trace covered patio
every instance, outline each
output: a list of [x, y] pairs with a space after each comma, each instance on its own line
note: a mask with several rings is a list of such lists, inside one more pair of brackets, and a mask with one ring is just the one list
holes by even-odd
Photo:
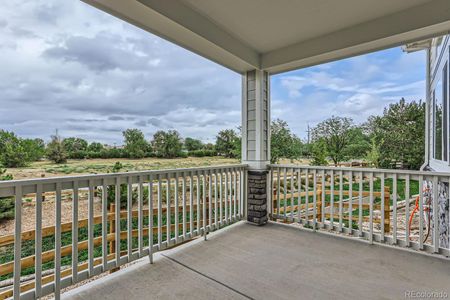
[[199, 240], [156, 254], [153, 266], [148, 263], [148, 259], [144, 259], [133, 266], [63, 294], [63, 299], [81, 300], [118, 299], [293, 299], [393, 299], [408, 298], [408, 293], [433, 292], [450, 294], [450, 271], [448, 259], [425, 256], [414, 252], [380, 246], [369, 245], [356, 238], [342, 238], [327, 234], [319, 234], [285, 225], [273, 223], [260, 227], [240, 222], [210, 235], [207, 241]]
[[[416, 214], [417, 225], [413, 230], [405, 225], [410, 215], [410, 205], [416, 198], [420, 205], [429, 200], [437, 207], [438, 189], [432, 189], [433, 196], [426, 198], [421, 192], [425, 184], [435, 186], [440, 182], [450, 183], [450, 174], [433, 172], [284, 165], [271, 165], [270, 132], [271, 116], [270, 75], [427, 39], [450, 31], [450, 1], [446, 0], [322, 0], [318, 1], [202, 0], [83, 0], [89, 4], [237, 72], [242, 75], [242, 164], [199, 168], [159, 170], [0, 182], [0, 197], [15, 198], [15, 235], [2, 242], [14, 247], [14, 260], [1, 265], [0, 274], [13, 277], [14, 289], [3, 292], [1, 297], [19, 299], [37, 299], [50, 294], [68, 299], [155, 299], [166, 298], [209, 299], [213, 298], [288, 299], [391, 299], [408, 297], [417, 292], [450, 293], [449, 247], [439, 241], [442, 236], [437, 225], [425, 231], [423, 208]], [[22, 232], [22, 201], [26, 196], [36, 202], [36, 229], [31, 232]], [[55, 226], [42, 228], [42, 200], [46, 192], [55, 196]], [[61, 224], [61, 194], [69, 194], [73, 202], [73, 224]], [[135, 261], [139, 261], [134, 265], [61, 295], [63, 289]], [[88, 219], [79, 221], [77, 201], [81, 192], [89, 196]], [[31, 240], [35, 243], [34, 255], [24, 257], [22, 243]], [[21, 284], [25, 268], [35, 268], [33, 282]], [[122, 186], [127, 187], [127, 205], [121, 210], [119, 196]], [[42, 237], [54, 237], [54, 249], [42, 249]], [[109, 211], [107, 201], [110, 191], [115, 191], [115, 211]], [[51, 275], [42, 275], [42, 263], [55, 263]], [[132, 208], [132, 188], [137, 190], [138, 210]], [[101, 201], [101, 215], [94, 215], [94, 200]], [[85, 228], [83, 238], [78, 234], [81, 227]], [[70, 261], [62, 269], [62, 258]], [[80, 261], [79, 251], [86, 253]], [[434, 209], [434, 221], [439, 217]]]

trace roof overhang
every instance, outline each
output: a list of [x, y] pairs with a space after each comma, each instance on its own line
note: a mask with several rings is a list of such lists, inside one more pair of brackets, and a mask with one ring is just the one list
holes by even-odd
[[450, 0], [338, 0], [296, 0], [279, 0], [275, 1], [261, 0], [82, 0], [115, 16], [233, 70], [240, 73], [253, 69], [264, 69], [273, 74], [344, 58], [427, 39], [450, 32]]

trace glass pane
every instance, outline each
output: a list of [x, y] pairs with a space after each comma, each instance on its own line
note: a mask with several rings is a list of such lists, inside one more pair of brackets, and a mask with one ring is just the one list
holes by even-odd
[[448, 79], [448, 75], [447, 71], [448, 65], [446, 64], [443, 70], [443, 87], [442, 91], [443, 107], [443, 154], [443, 160], [446, 161], [448, 160], [447, 154], [448, 142], [448, 102], [447, 95]]
[[443, 112], [442, 83], [442, 79], [440, 79], [436, 86], [435, 90], [434, 109], [434, 118], [435, 122], [434, 126], [435, 130], [434, 147], [434, 158], [437, 160], [442, 160], [442, 151], [443, 147], [442, 143], [443, 139], [443, 129], [442, 122]]

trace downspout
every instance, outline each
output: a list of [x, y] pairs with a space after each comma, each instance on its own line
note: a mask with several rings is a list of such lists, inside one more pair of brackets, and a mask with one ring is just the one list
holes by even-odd
[[431, 144], [429, 130], [430, 130], [430, 126], [429, 122], [430, 118], [430, 106], [431, 102], [430, 95], [430, 85], [431, 77], [430, 79], [431, 73], [430, 67], [431, 43], [426, 50], [427, 55], [426, 62], [426, 88], [425, 119], [425, 161], [420, 168], [421, 171], [425, 170], [425, 168], [429, 166], [430, 158], [430, 146]]

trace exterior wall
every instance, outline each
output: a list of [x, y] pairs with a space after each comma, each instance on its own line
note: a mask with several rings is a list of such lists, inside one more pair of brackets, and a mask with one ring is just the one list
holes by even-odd
[[[450, 35], [432, 39], [430, 48], [427, 57], [427, 77], [427, 128], [427, 169], [434, 171], [445, 172], [450, 172], [450, 140], [449, 136], [450, 132], [449, 115], [450, 108], [449, 81], [449, 74], [450, 70], [449, 59]], [[438, 189], [438, 210], [439, 239], [440, 247], [448, 248], [450, 243], [449, 202], [449, 185], [445, 182], [439, 182], [437, 187]], [[443, 144], [447, 143], [446, 155], [442, 154], [442, 159], [436, 159], [435, 154], [435, 139], [439, 138], [436, 132], [435, 120], [436, 116], [435, 109], [435, 103], [436, 95], [442, 94], [442, 99], [447, 107], [447, 114], [443, 117], [447, 119], [447, 126], [442, 139]], [[431, 190], [433, 188], [431, 184], [427, 183]], [[431, 206], [431, 211], [435, 208]]]
[[[427, 166], [434, 171], [445, 172], [450, 172], [450, 140], [449, 136], [450, 132], [450, 122], [447, 121], [447, 125], [443, 130], [445, 134], [443, 139], [436, 134], [436, 126], [435, 99], [440, 98], [447, 107], [446, 120], [449, 120], [449, 88], [449, 59], [450, 35], [432, 39], [431, 46], [429, 50], [427, 66], [429, 68], [427, 71], [427, 93], [426, 97], [427, 111], [427, 132], [428, 138], [426, 146], [427, 148]], [[447, 146], [441, 158], [435, 158], [435, 143], [438, 138], [442, 139], [442, 145], [446, 144]]]

